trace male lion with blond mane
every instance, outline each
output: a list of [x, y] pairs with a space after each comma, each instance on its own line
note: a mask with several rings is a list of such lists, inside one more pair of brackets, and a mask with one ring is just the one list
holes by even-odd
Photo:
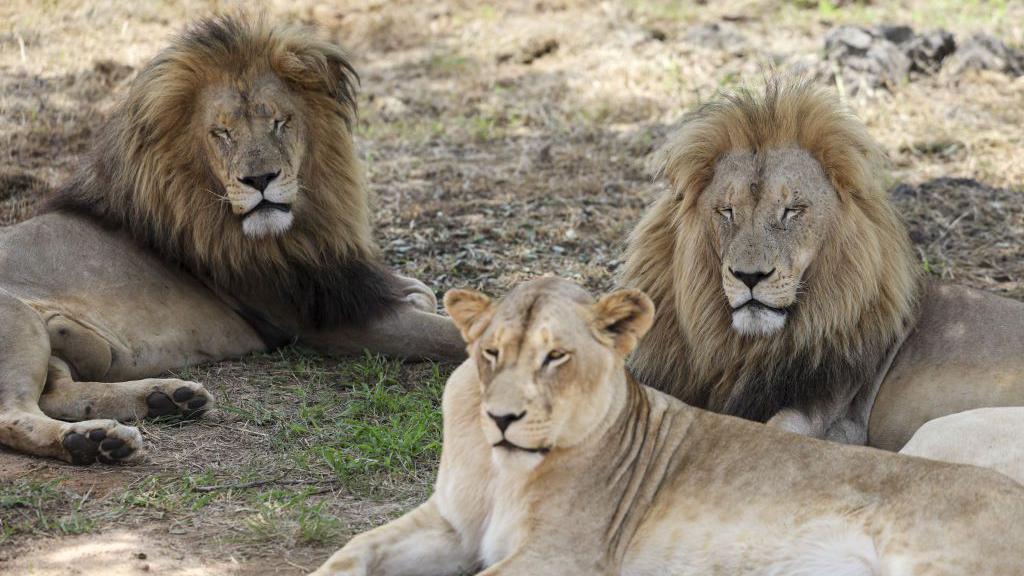
[[364, 348], [411, 357], [462, 357], [462, 342], [450, 321], [435, 313], [436, 299], [423, 283], [387, 271], [371, 239], [367, 194], [360, 175], [351, 132], [355, 116], [355, 73], [342, 51], [303, 29], [273, 28], [260, 21], [225, 17], [201, 22], [174, 42], [142, 70], [98, 137], [91, 161], [55, 195], [44, 214], [0, 231], [0, 443], [23, 452], [82, 464], [134, 460], [143, 446], [138, 430], [117, 422], [150, 416], [199, 413], [211, 407], [211, 396], [197, 383], [149, 377], [191, 364], [235, 357], [298, 340], [327, 353], [352, 353]]
[[639, 380], [691, 404], [821, 438], [898, 450], [926, 420], [978, 407], [1024, 405], [1024, 304], [984, 293], [922, 279], [908, 235], [883, 186], [883, 155], [862, 124], [830, 93], [807, 83], [783, 87], [770, 82], [762, 97], [745, 91], [721, 97], [693, 111], [657, 157], [657, 165], [670, 183], [631, 235], [621, 285], [645, 290], [660, 308], [652, 330], [630, 361]]
[[1024, 487], [990, 470], [907, 457], [859, 447], [835, 445], [697, 409], [631, 379], [623, 361], [652, 323], [651, 300], [637, 290], [616, 291], [596, 301], [569, 281], [546, 277], [519, 287], [496, 305], [480, 293], [455, 290], [445, 296], [446, 307], [468, 343], [469, 359], [449, 378], [443, 398], [444, 442], [436, 488], [429, 500], [403, 517], [354, 538], [314, 573], [318, 576], [384, 576], [480, 574], [490, 576], [774, 574], [784, 575], [909, 575], [1018, 574], [1024, 530]]

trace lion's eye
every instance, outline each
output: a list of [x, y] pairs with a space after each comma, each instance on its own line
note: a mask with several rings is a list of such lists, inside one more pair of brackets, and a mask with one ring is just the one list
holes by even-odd
[[544, 362], [544, 366], [549, 366], [559, 364], [561, 363], [561, 361], [567, 358], [567, 354], [565, 351], [556, 349], [549, 352], [545, 358]]
[[284, 118], [282, 119], [275, 119], [273, 122], [273, 130], [275, 133], [279, 133], [283, 131], [290, 119], [291, 118]]
[[716, 210], [723, 219], [727, 222], [732, 222], [733, 218], [733, 211], [731, 207], [723, 207]]
[[787, 222], [797, 217], [803, 213], [805, 209], [804, 207], [796, 206], [785, 208], [782, 217], [782, 222]]
[[224, 128], [215, 128], [209, 133], [213, 136], [226, 142], [229, 142], [231, 138], [230, 132]]

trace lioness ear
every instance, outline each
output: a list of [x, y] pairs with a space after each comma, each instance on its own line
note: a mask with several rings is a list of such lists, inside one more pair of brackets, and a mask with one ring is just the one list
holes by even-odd
[[651, 327], [654, 315], [654, 305], [650, 298], [640, 290], [624, 289], [603, 296], [593, 307], [595, 327], [600, 333], [611, 339], [615, 348], [624, 356], [630, 353]]
[[482, 293], [473, 290], [451, 289], [445, 295], [443, 301], [446, 310], [461, 333], [464, 340], [469, 343], [478, 337], [483, 323], [493, 306], [491, 299]]

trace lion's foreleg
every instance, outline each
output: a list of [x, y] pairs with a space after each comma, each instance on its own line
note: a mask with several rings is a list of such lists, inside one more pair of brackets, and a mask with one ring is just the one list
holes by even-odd
[[470, 571], [476, 562], [473, 553], [466, 549], [458, 532], [439, 512], [434, 497], [425, 503], [396, 520], [370, 531], [356, 536], [317, 570], [313, 576], [366, 576], [370, 575], [387, 576], [437, 576], [461, 574]]
[[433, 313], [425, 312], [410, 304], [404, 304], [381, 317], [358, 327], [344, 327], [303, 335], [304, 342], [325, 353], [347, 355], [358, 354], [365, 350], [403, 358], [459, 361], [465, 358], [465, 344], [459, 332], [449, 318]]
[[46, 385], [38, 404], [46, 415], [64, 420], [75, 421], [98, 418], [128, 421], [151, 417], [174, 415], [196, 416], [212, 407], [212, 397], [200, 384], [176, 379], [155, 378], [124, 382], [75, 382], [66, 363], [59, 358], [50, 357]]

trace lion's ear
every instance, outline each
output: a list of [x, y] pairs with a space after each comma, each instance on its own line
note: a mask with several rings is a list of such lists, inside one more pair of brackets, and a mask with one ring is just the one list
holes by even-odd
[[357, 107], [357, 87], [359, 83], [359, 77], [344, 50], [332, 44], [314, 39], [289, 46], [279, 67], [282, 75], [287, 80], [298, 84], [306, 90], [324, 93], [342, 106], [346, 124], [351, 125], [355, 118]]
[[444, 296], [444, 307], [461, 333], [464, 340], [469, 343], [476, 339], [480, 334], [482, 328], [493, 306], [492, 300], [487, 296], [477, 291], [460, 289], [451, 289]]
[[595, 328], [601, 334], [611, 339], [616, 350], [624, 356], [630, 353], [651, 327], [654, 316], [654, 305], [650, 298], [640, 290], [626, 289], [613, 292], [602, 297], [593, 307]]

